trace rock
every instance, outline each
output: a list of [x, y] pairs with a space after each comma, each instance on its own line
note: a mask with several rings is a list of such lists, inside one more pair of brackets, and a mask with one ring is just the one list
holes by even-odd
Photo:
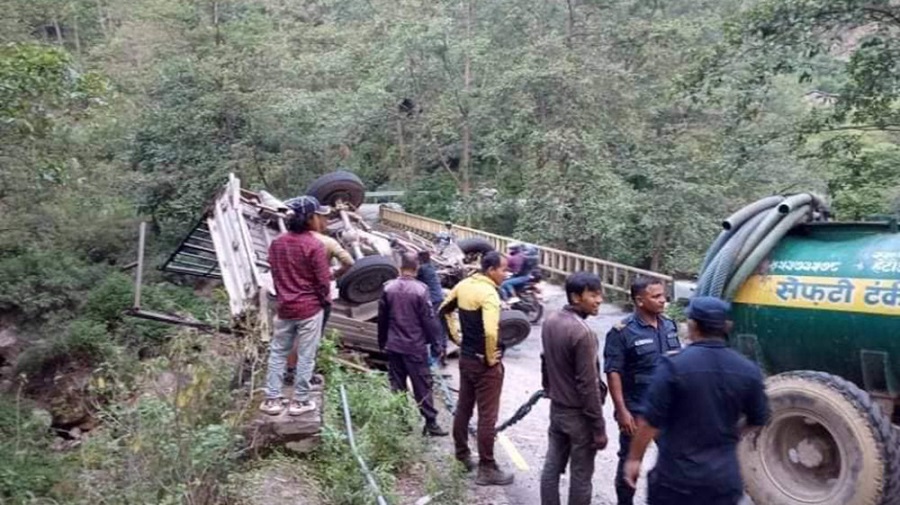
[[55, 381], [52, 388], [46, 392], [50, 398], [49, 403], [49, 410], [53, 417], [53, 426], [66, 429], [88, 423], [93, 416], [87, 401], [87, 388], [90, 378], [89, 370], [59, 376]]
[[51, 443], [51, 450], [58, 452], [64, 452], [75, 448], [81, 445], [81, 440], [74, 440], [76, 439], [69, 440], [59, 437], [58, 437]]
[[317, 447], [321, 440], [320, 435], [315, 435], [296, 442], [288, 442], [285, 444], [285, 448], [297, 454], [303, 454], [311, 452]]
[[50, 429], [52, 425], [53, 417], [49, 411], [42, 409], [36, 408], [31, 410], [31, 417], [35, 420], [40, 422], [46, 429]]
[[0, 366], [9, 365], [9, 366], [14, 365], [20, 350], [20, 340], [14, 327], [8, 327], [0, 331]]
[[277, 416], [272, 416], [259, 412], [243, 429], [244, 440], [250, 453], [259, 454], [277, 447], [283, 447], [296, 452], [308, 452], [319, 444], [322, 424], [322, 403], [323, 397], [321, 388], [312, 388], [311, 399], [317, 404], [317, 410], [298, 416], [290, 416], [285, 412]]
[[82, 438], [82, 431], [80, 428], [76, 427], [69, 430], [69, 436], [73, 439], [77, 440]]

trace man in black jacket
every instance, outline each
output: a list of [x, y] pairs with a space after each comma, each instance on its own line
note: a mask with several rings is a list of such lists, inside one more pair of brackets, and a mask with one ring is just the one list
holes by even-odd
[[415, 253], [405, 253], [401, 258], [400, 277], [387, 283], [379, 303], [378, 332], [379, 347], [388, 354], [390, 383], [393, 391], [405, 391], [407, 378], [411, 380], [414, 396], [425, 421], [424, 434], [432, 436], [445, 436], [449, 434], [436, 423], [437, 413], [433, 403], [432, 380], [428, 363], [428, 344], [435, 355], [441, 355], [440, 327], [430, 300], [427, 287], [415, 278], [418, 267], [418, 260]]
[[630, 486], [635, 487], [645, 451], [651, 440], [656, 439], [659, 451], [656, 465], [648, 477], [648, 502], [652, 505], [736, 505], [742, 500], [743, 488], [737, 454], [737, 447], [742, 431], [754, 431], [765, 425], [770, 414], [761, 371], [758, 366], [728, 346], [726, 340], [731, 327], [729, 303], [717, 298], [700, 296], [692, 299], [687, 311], [688, 329], [692, 343], [677, 356], [663, 358], [654, 375], [645, 399], [645, 405], [625, 466], [625, 478]]
[[594, 462], [597, 451], [605, 448], [608, 443], [602, 409], [606, 388], [600, 380], [597, 337], [584, 321], [589, 316], [596, 315], [602, 302], [602, 282], [596, 275], [581, 272], [571, 275], [566, 282], [567, 306], [547, 319], [542, 326], [542, 375], [545, 393], [551, 400], [548, 450], [541, 478], [541, 505], [556, 505], [560, 503], [559, 480], [568, 462], [571, 473], [568, 504], [573, 505], [585, 505], [591, 503]]

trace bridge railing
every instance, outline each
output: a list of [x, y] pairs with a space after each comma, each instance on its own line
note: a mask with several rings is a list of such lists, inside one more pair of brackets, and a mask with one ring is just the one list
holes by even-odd
[[[659, 279], [664, 283], [667, 289], [671, 288], [673, 281], [672, 277], [663, 274], [580, 254], [549, 247], [537, 245], [540, 252], [540, 267], [549, 273], [565, 276], [578, 271], [592, 272], [600, 277], [605, 288], [621, 292], [628, 293], [631, 282], [637, 277], [649, 277]], [[380, 209], [380, 219], [385, 224], [421, 233], [435, 235], [445, 229], [444, 222], [400, 211], [383, 206]], [[506, 251], [509, 244], [522, 241], [520, 240], [454, 224], [453, 232], [458, 240], [477, 237], [487, 240], [499, 251]]]

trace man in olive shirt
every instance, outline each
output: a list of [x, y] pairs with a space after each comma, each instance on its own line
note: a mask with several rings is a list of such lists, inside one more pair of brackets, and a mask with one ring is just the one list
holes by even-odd
[[605, 448], [608, 443], [602, 409], [606, 389], [600, 378], [597, 337], [584, 321], [589, 316], [597, 315], [602, 299], [602, 283], [598, 276], [580, 271], [570, 276], [565, 285], [568, 305], [548, 318], [542, 326], [542, 380], [545, 393], [551, 400], [548, 450], [541, 478], [541, 505], [556, 505], [560, 504], [559, 489], [560, 476], [568, 464], [571, 472], [568, 504], [573, 505], [590, 505], [592, 494], [592, 479], [596, 452]]

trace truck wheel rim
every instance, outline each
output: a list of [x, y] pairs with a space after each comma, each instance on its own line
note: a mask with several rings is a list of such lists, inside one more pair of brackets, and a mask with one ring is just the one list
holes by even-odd
[[819, 503], [826, 502], [842, 489], [848, 476], [843, 464], [846, 453], [823, 419], [811, 412], [799, 413], [795, 411], [776, 416], [766, 429], [767, 435], [762, 443], [766, 449], [764, 453], [778, 456], [765, 463], [770, 479], [788, 496], [797, 501], [807, 503]]

